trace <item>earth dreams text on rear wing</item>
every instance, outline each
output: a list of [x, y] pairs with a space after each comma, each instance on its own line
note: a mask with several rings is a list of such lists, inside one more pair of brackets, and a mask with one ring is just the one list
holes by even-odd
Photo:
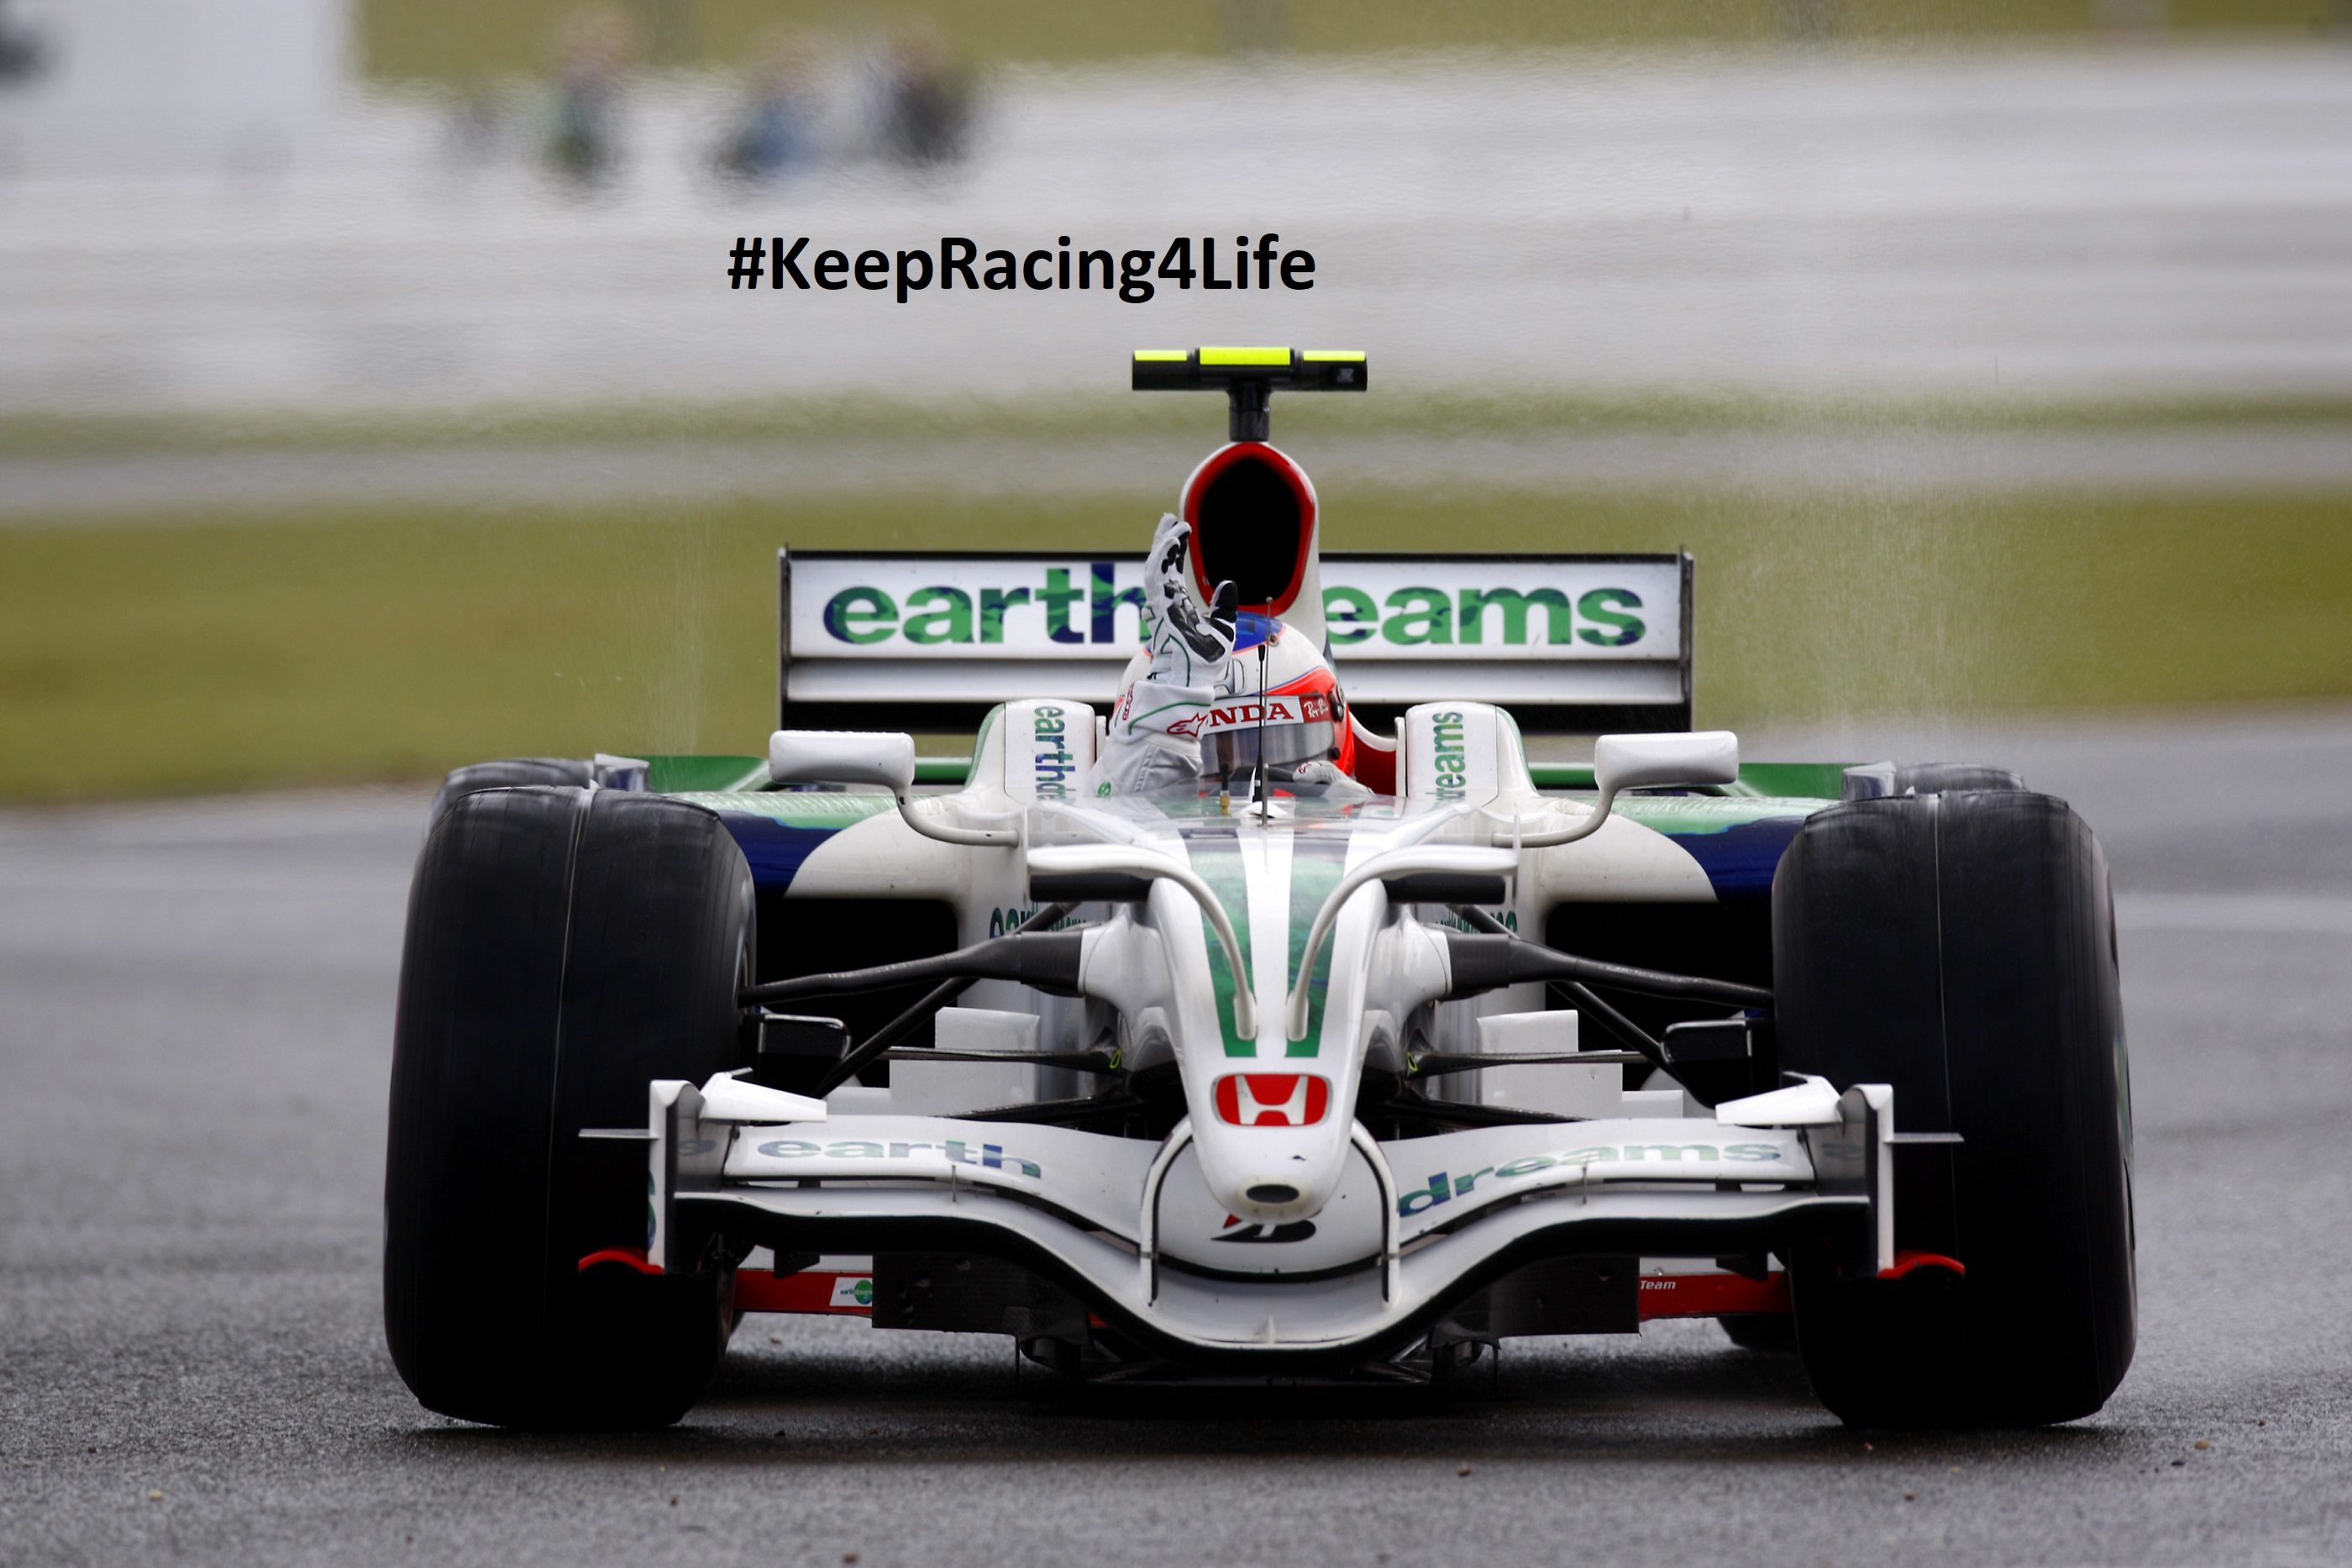
[[[1570, 734], [1689, 729], [1693, 706], [1693, 561], [1687, 554], [1518, 555], [1328, 553], [1322, 556], [1321, 610], [1329, 656], [1351, 703], [1370, 716], [1430, 701], [1483, 701], [1507, 706], [1528, 733]], [[996, 703], [1024, 696], [1059, 696], [1108, 706], [1141, 637], [1143, 555], [1139, 552], [799, 552], [779, 550], [778, 727], [970, 731]]]

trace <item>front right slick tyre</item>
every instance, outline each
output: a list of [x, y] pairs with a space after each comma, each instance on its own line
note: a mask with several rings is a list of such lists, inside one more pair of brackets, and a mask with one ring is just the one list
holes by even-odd
[[[634, 1427], [667, 1425], [685, 1414], [713, 1377], [729, 1333], [732, 1280], [722, 1260], [661, 1274], [641, 1263], [650, 1223], [643, 1144], [579, 1138], [581, 1128], [644, 1126], [652, 1079], [704, 1079], [743, 1063], [736, 993], [752, 948], [752, 882], [742, 854], [714, 814], [663, 797], [596, 789], [527, 788], [470, 792], [451, 802], [428, 836], [413, 883], [395, 1034], [386, 1181], [384, 1283], [387, 1341], [403, 1379], [428, 1409], [469, 1421], [525, 1427]], [[583, 1269], [583, 1260], [608, 1250], [616, 1260]]]

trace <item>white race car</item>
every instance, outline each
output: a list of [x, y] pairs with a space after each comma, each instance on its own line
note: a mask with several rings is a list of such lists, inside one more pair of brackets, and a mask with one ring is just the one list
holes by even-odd
[[[1274, 390], [1362, 390], [1363, 355], [1211, 349], [1137, 356], [1135, 385], [1225, 390], [1233, 434], [1185, 483], [1198, 589], [1231, 579], [1244, 606], [1321, 645], [1344, 683], [1355, 779], [1120, 794], [1099, 783], [1104, 717], [1138, 645], [1138, 556], [782, 555], [779, 725], [764, 757], [539, 759], [461, 768], [441, 791], [412, 891], [392, 1091], [385, 1278], [388, 1336], [401, 1375], [432, 1410], [520, 1427], [667, 1424], [694, 1405], [744, 1312], [862, 1313], [877, 1327], [994, 1333], [1074, 1378], [1426, 1379], [1453, 1372], [1510, 1335], [1625, 1333], [1657, 1316], [1719, 1316], [1743, 1345], [1792, 1343], [1826, 1406], [1861, 1424], [2044, 1423], [2095, 1411], [2125, 1375], [2135, 1338], [2129, 1102], [2106, 873], [2093, 835], [2067, 806], [1990, 767], [1745, 765], [1729, 733], [1691, 733], [1691, 560], [1682, 556], [1321, 556], [1313, 486], [1265, 437]], [[1530, 764], [1521, 731], [1600, 736], [1589, 765]], [[977, 731], [968, 758], [922, 758], [905, 732]]]

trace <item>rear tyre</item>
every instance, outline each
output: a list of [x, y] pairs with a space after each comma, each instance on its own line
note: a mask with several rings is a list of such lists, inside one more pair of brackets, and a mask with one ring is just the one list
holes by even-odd
[[1775, 1313], [1718, 1318], [1718, 1323], [1733, 1344], [1744, 1350], [1759, 1354], [1788, 1354], [1795, 1353], [1798, 1347], [1794, 1321], [1790, 1315]]
[[428, 824], [438, 821], [453, 803], [467, 795], [489, 789], [539, 786], [584, 788], [593, 781], [594, 768], [589, 760], [539, 758], [483, 762], [460, 768], [448, 774], [436, 794], [428, 813]]
[[1982, 764], [1951, 763], [1897, 764], [1881, 763], [1845, 769], [1841, 798], [1847, 802], [1862, 800], [1980, 790], [2023, 791], [2027, 788], [2021, 775], [2011, 770]]
[[643, 1127], [653, 1078], [703, 1079], [743, 1063], [736, 993], [752, 953], [752, 881], [742, 855], [714, 814], [661, 797], [598, 789], [519, 789], [474, 793], [457, 800], [429, 834], [413, 885], [396, 1028], [386, 1186], [386, 1333], [396, 1368], [422, 1403], [440, 1414], [500, 1426], [625, 1427], [667, 1425], [685, 1413], [714, 1375], [730, 1326], [731, 1278], [722, 1264], [656, 1275], [619, 1261], [581, 1270], [581, 1260], [604, 1249], [643, 1252], [650, 1228], [644, 1144], [578, 1138], [582, 1127]]
[[1778, 1029], [1783, 1067], [1822, 1076], [1840, 1088], [1871, 1081], [1892, 1084], [1897, 1130], [1958, 1132], [1963, 1143], [1900, 1147], [1895, 1177], [1897, 1279], [1841, 1279], [1820, 1253], [1790, 1259], [1799, 1347], [1817, 1394], [1843, 1419], [1861, 1425], [2038, 1425], [2095, 1413], [2120, 1382], [2133, 1354], [2136, 1316], [2128, 1081], [2106, 869], [2092, 833], [2063, 800], [2011, 790], [1872, 800], [1827, 810], [1807, 821], [1780, 863], [1772, 893]]

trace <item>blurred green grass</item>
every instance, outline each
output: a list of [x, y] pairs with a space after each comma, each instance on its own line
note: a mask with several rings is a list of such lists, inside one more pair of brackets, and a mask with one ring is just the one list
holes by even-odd
[[[672, 440], [731, 441], [820, 437], [909, 439], [943, 435], [1010, 441], [1202, 433], [1215, 428], [1198, 398], [1114, 396], [1125, 383], [1114, 375], [1087, 392], [921, 400], [846, 392], [697, 402], [659, 400], [476, 405], [466, 409], [173, 412], [0, 411], [0, 456], [82, 457], [191, 452], [470, 447], [583, 442], [639, 444]], [[1652, 431], [2074, 432], [2330, 423], [2352, 434], [2352, 398], [2328, 393], [2114, 398], [1867, 394], [1507, 387], [1490, 391], [1392, 392], [1379, 382], [1380, 396], [1295, 399], [1282, 407], [1283, 439], [1402, 433], [1427, 436], [1509, 436], [1621, 429]]]
[[[570, 18], [597, 11], [616, 12], [632, 24], [644, 55], [656, 66], [742, 63], [776, 31], [806, 31], [852, 38], [919, 18], [937, 30], [959, 58], [982, 66], [1012, 63], [1066, 64], [1154, 56], [1209, 56], [1255, 47], [1328, 55], [1409, 50], [1754, 43], [1828, 37], [1867, 41], [2094, 35], [2131, 29], [2088, 0], [1655, 0], [1633, 5], [1596, 0], [1455, 0], [1409, 6], [1370, 0], [1186, 0], [1149, 5], [1089, 0], [921, 0], [853, 7], [835, 0], [635, 0], [600, 5], [576, 0], [362, 0], [355, 23], [362, 68], [374, 78], [474, 86], [501, 76], [544, 73], [554, 57], [553, 41]], [[2327, 25], [2327, 0], [2173, 0], [2145, 9], [2137, 31], [2308, 30]]]
[[[758, 750], [772, 722], [774, 548], [1138, 549], [1159, 500], [1140, 493], [1088, 499], [939, 499], [612, 508], [597, 512], [368, 509], [276, 520], [214, 519], [152, 525], [15, 525], [0, 529], [0, 800], [44, 801], [432, 777], [463, 761], [512, 755]], [[1908, 713], [1977, 717], [2020, 711], [2352, 697], [2352, 502], [2330, 497], [2097, 500], [2057, 497], [1606, 497], [1352, 488], [1342, 476], [1324, 486], [1327, 549], [1693, 549], [1697, 557], [1700, 722], [1740, 728]]]

